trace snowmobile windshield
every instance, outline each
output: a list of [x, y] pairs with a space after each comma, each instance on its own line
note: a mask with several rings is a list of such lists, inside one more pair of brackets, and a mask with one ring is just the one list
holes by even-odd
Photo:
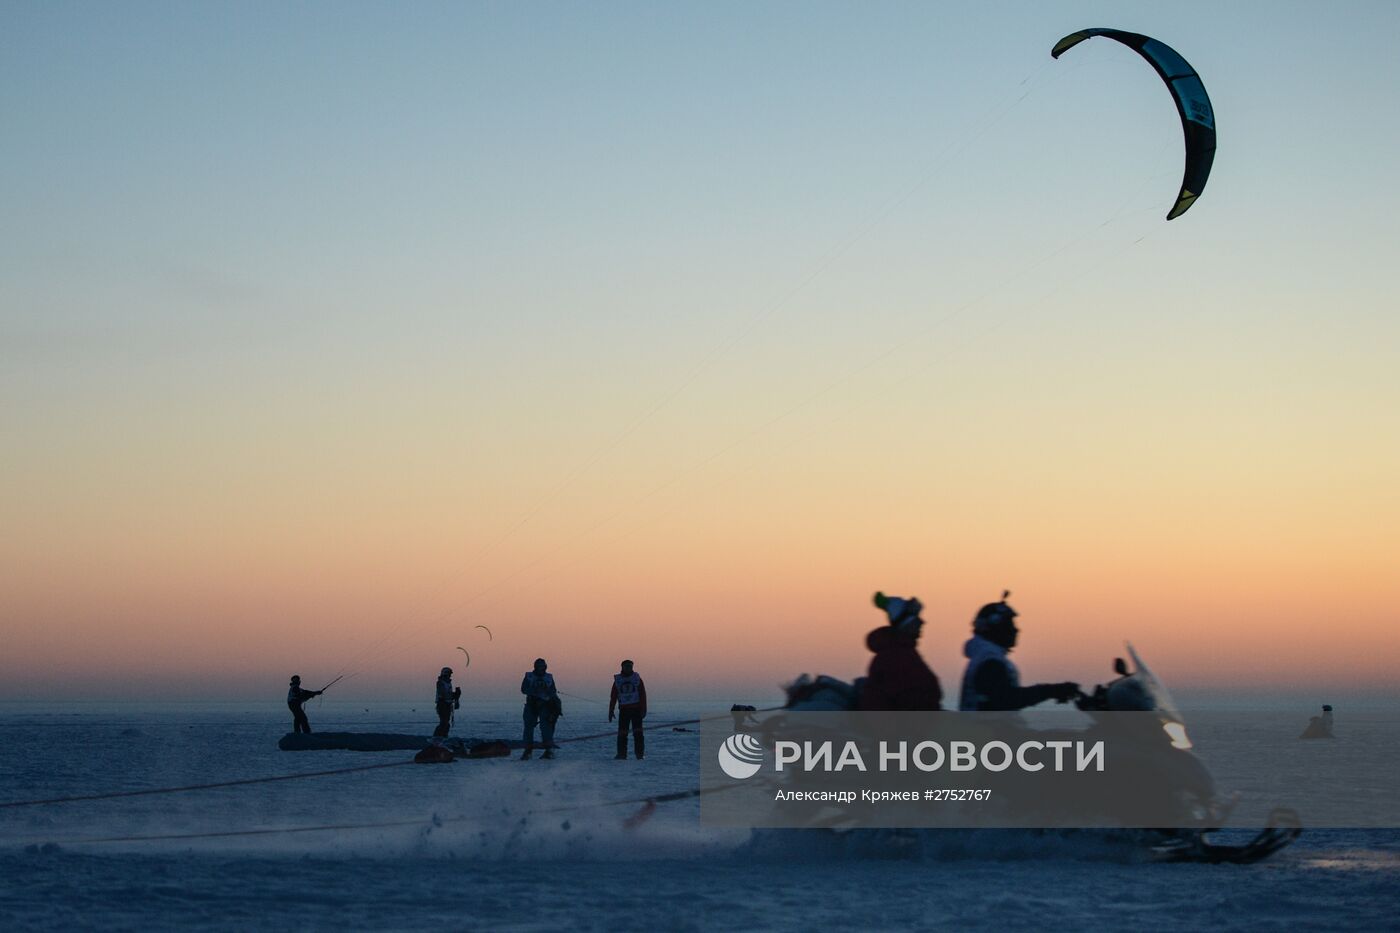
[[1127, 642], [1126, 647], [1135, 669], [1134, 675], [1140, 682], [1140, 686], [1158, 711], [1167, 718], [1179, 722], [1185, 722], [1173, 699], [1167, 690], [1140, 658], [1131, 644]]

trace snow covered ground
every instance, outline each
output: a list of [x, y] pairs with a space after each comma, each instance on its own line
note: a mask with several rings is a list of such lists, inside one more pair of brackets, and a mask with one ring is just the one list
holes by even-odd
[[[658, 726], [696, 716], [694, 709], [654, 709], [646, 761], [615, 762], [607, 739], [566, 744], [558, 761], [495, 760], [403, 767], [183, 793], [0, 809], [0, 929], [192, 927], [235, 930], [480, 928], [685, 929], [804, 929], [828, 925], [862, 928], [1122, 928], [1129, 923], [1152, 929], [1400, 928], [1400, 830], [1310, 831], [1291, 848], [1258, 865], [1230, 866], [1144, 864], [1128, 849], [1091, 839], [1008, 832], [933, 836], [920, 856], [891, 859], [805, 834], [782, 835], [751, 846], [746, 833], [702, 827], [694, 798], [663, 804], [639, 824], [640, 803], [616, 803], [695, 787], [698, 734]], [[275, 748], [287, 717], [274, 709], [139, 710], [123, 714], [57, 713], [10, 707], [0, 712], [0, 802], [238, 780], [400, 761], [407, 753], [281, 752]], [[313, 725], [324, 729], [414, 731], [432, 717], [399, 709], [337, 707], [311, 708]], [[518, 720], [514, 706], [466, 712], [459, 734], [513, 736]], [[601, 711], [576, 704], [559, 728], [561, 740], [605, 730]], [[403, 825], [327, 830], [318, 827], [386, 823]]]

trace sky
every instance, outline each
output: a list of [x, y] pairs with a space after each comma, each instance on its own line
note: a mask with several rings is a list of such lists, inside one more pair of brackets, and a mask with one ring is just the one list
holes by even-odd
[[[1391, 696], [1400, 652], [1400, 364], [1397, 183], [1400, 6], [1393, 3], [840, 3], [234, 4], [7, 2], [0, 12], [0, 698], [277, 698], [290, 672], [363, 698], [427, 696], [438, 667], [471, 658], [466, 694], [508, 698], [535, 656], [546, 656], [563, 690], [603, 695], [620, 658], [634, 658], [653, 696], [716, 696], [768, 705], [797, 673], [862, 674], [876, 589], [925, 602], [924, 655], [954, 694], [973, 612], [1008, 588], [1023, 623], [1016, 658], [1027, 680], [1105, 681], [1125, 638], [1176, 689], [1285, 692], [1309, 705], [1355, 691]], [[1213, 98], [1220, 143], [1209, 186], [1186, 216], [1164, 221], [1181, 180], [1181, 123], [1158, 76], [1128, 48], [1096, 38], [1052, 61], [1055, 40], [1094, 25], [1157, 36], [1192, 62]]]

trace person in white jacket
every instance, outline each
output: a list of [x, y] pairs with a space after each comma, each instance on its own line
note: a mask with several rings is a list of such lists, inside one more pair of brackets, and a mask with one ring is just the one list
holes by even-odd
[[1007, 656], [1017, 643], [1019, 631], [1015, 623], [1017, 612], [1005, 602], [1010, 592], [1005, 592], [1001, 601], [982, 606], [973, 622], [974, 636], [964, 645], [964, 653], [968, 660], [962, 684], [959, 707], [963, 711], [1014, 711], [1051, 699], [1064, 703], [1079, 696], [1079, 685], [1073, 682], [1045, 683], [1022, 687], [1018, 668]]

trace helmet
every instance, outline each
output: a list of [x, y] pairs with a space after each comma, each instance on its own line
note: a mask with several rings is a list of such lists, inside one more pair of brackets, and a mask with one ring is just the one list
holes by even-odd
[[297, 675], [292, 675], [290, 679], [291, 683], [296, 684], [300, 684], [301, 678]]
[[978, 612], [973, 621], [973, 629], [975, 634], [986, 636], [1003, 632], [1011, 625], [1018, 614], [1006, 601], [1010, 594], [1010, 590], [1005, 590], [1000, 601], [984, 605]]
[[450, 667], [443, 667], [440, 673], [440, 676], [451, 676], [453, 672]]

